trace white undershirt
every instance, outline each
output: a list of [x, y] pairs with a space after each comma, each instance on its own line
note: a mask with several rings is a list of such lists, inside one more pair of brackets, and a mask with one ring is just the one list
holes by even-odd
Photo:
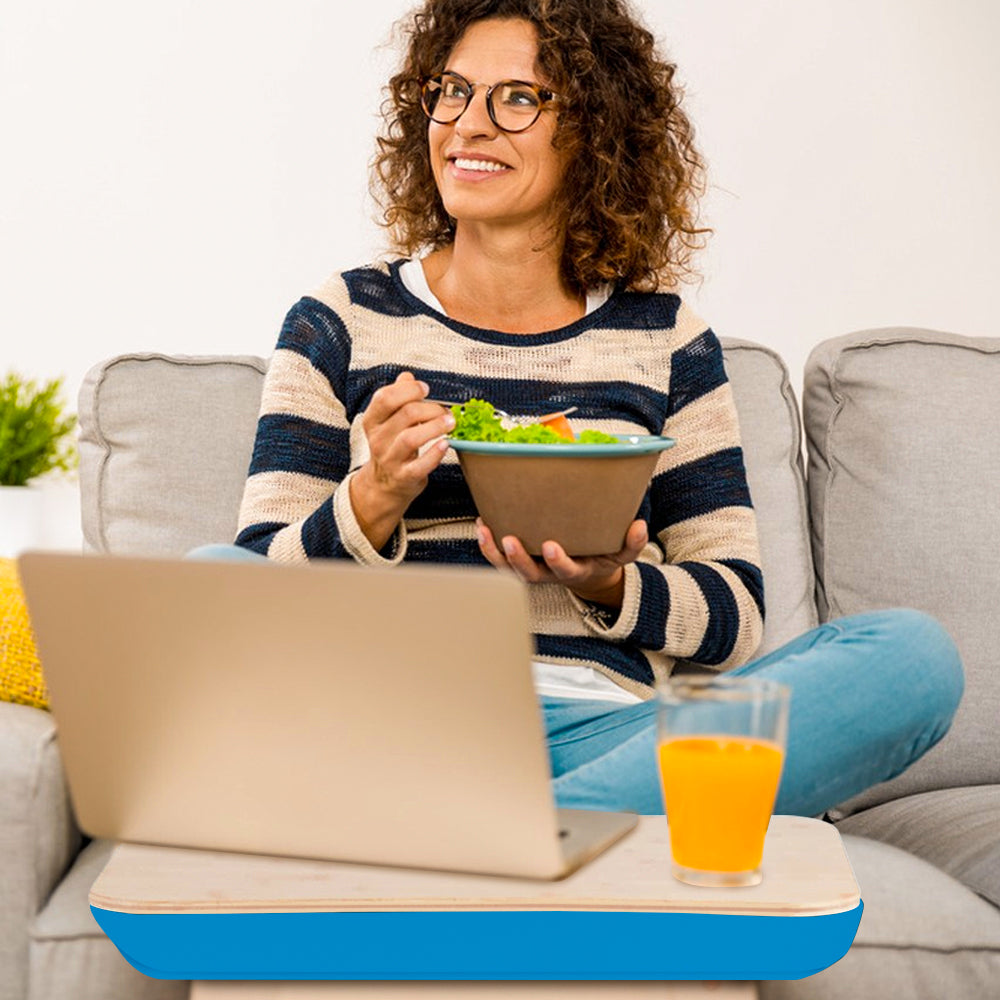
[[[593, 668], [575, 665], [564, 665], [533, 661], [532, 667], [535, 690], [541, 696], [564, 698], [582, 698], [631, 704], [642, 700], [617, 685], [612, 680]], [[448, 315], [430, 288], [420, 259], [411, 259], [402, 264], [399, 271], [400, 277], [408, 291], [430, 307], [443, 315]], [[612, 285], [603, 285], [588, 291], [584, 315], [589, 315], [606, 302], [612, 291]]]
[[[448, 315], [430, 288], [421, 261], [417, 259], [409, 259], [401, 265], [399, 272], [405, 288], [427, 305], [444, 315]], [[585, 315], [589, 315], [606, 302], [610, 296], [613, 289], [611, 284], [605, 284], [588, 291], [586, 300]]]

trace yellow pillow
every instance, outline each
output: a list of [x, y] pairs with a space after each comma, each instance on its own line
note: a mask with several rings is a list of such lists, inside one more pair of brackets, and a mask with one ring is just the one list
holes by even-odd
[[23, 593], [20, 584], [15, 561], [11, 559], [0, 559], [0, 699], [44, 709], [48, 708], [48, 693], [42, 673]]

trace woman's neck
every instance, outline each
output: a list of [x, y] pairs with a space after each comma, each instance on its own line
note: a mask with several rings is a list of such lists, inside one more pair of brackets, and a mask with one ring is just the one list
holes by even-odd
[[553, 241], [539, 250], [539, 242], [521, 233], [493, 234], [488, 238], [459, 225], [454, 244], [431, 253], [423, 261], [424, 272], [430, 288], [451, 318], [476, 326], [509, 333], [538, 333], [568, 325], [585, 315], [585, 300], [567, 289], [560, 274], [561, 241]]

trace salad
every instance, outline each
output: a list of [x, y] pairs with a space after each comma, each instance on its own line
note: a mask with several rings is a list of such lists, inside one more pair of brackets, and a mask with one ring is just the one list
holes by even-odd
[[450, 409], [457, 422], [450, 435], [453, 439], [510, 443], [593, 444], [619, 444], [619, 438], [596, 430], [584, 430], [578, 436], [574, 434], [565, 416], [561, 415], [539, 423], [505, 429], [496, 414], [493, 404], [479, 399], [472, 399], [462, 405], [453, 405]]

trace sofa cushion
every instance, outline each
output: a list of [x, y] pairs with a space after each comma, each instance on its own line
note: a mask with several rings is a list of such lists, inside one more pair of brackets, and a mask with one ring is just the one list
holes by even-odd
[[80, 835], [73, 819], [61, 759], [57, 749], [55, 720], [48, 712], [24, 705], [0, 702], [0, 900], [0, 1000], [23, 1000], [27, 989], [29, 946], [28, 923], [47, 898], [80, 847]]
[[30, 988], [25, 996], [29, 1000], [185, 1000], [189, 991], [189, 983], [185, 982], [150, 979], [128, 964], [97, 924], [89, 909], [88, 898], [90, 888], [108, 860], [113, 845], [110, 841], [94, 840], [82, 851], [73, 866], [34, 921], [30, 931]]
[[837, 824], [841, 832], [864, 836], [897, 846], [937, 866], [1000, 908], [1000, 785], [989, 785], [931, 791], [888, 802], [854, 814]]
[[997, 669], [1000, 628], [997, 554], [1000, 550], [1000, 522], [995, 513], [1000, 489], [1000, 341], [910, 329], [889, 329], [856, 333], [820, 344], [810, 355], [805, 370], [804, 418], [809, 448], [809, 489], [814, 552], [821, 614], [831, 618], [882, 606], [911, 606], [934, 615], [959, 645], [966, 673], [966, 693], [948, 735], [904, 774], [864, 793], [842, 806], [845, 813], [906, 795], [939, 788], [1000, 783], [1000, 674]]
[[783, 360], [771, 350], [746, 341], [723, 339], [724, 361], [739, 419], [749, 486], [757, 516], [765, 591], [765, 628], [758, 654], [769, 652], [817, 624], [805, 485], [801, 459], [801, 435], [798, 406]]
[[845, 957], [825, 971], [799, 981], [761, 983], [761, 1000], [857, 1000], [861, 998], [946, 998], [950, 1000], [981, 1000], [995, 996], [1000, 977], [1000, 911], [937, 868], [897, 848], [850, 834], [842, 839], [860, 887], [864, 910], [856, 940]]
[[238, 356], [198, 357], [133, 354], [116, 357], [90, 369], [79, 395], [81, 503], [85, 545], [101, 553], [178, 556], [201, 544], [234, 540], [238, 510], [251, 453], [266, 363], [259, 358]]

